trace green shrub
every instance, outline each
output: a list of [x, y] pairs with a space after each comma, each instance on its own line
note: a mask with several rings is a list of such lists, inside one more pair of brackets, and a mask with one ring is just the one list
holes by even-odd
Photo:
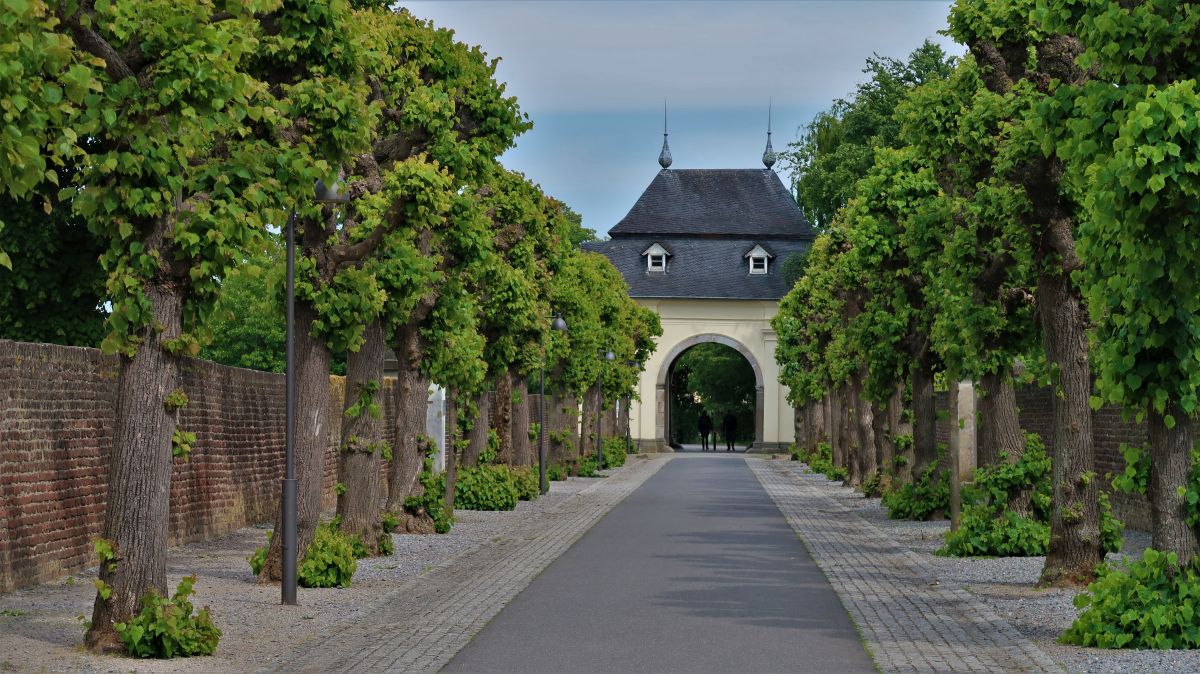
[[349, 586], [357, 565], [352, 537], [340, 531], [330, 523], [318, 527], [314, 539], [307, 548], [297, 573], [299, 584], [304, 587], [318, 588], [345, 587]]
[[796, 443], [792, 443], [787, 450], [791, 461], [800, 461], [804, 455], [803, 451]]
[[812, 471], [823, 474], [831, 481], [843, 481], [847, 476], [846, 468], [834, 465], [832, 458], [832, 446], [828, 443], [822, 442], [812, 451], [803, 456], [802, 459]]
[[579, 477], [597, 477], [597, 463], [595, 457], [589, 455], [587, 456], [581, 457], [578, 463], [578, 471], [577, 473]]
[[1090, 584], [1087, 592], [1075, 596], [1075, 607], [1085, 609], [1059, 640], [1064, 643], [1096, 648], [1145, 648], [1162, 649], [1195, 648], [1200, 646], [1200, 610], [1196, 604], [1200, 593], [1200, 577], [1195, 566], [1179, 567], [1175, 554], [1146, 549], [1141, 559], [1122, 565], [1100, 564], [1097, 580]]
[[272, 532], [267, 532], [267, 544], [255, 549], [251, 556], [247, 559], [254, 575], [258, 576], [264, 566], [269, 549]]
[[215, 650], [222, 633], [212, 622], [210, 611], [207, 607], [194, 614], [189, 598], [194, 592], [193, 587], [196, 577], [190, 576], [181, 580], [173, 597], [169, 600], [162, 597], [153, 589], [142, 598], [142, 610], [127, 623], [114, 623], [114, 627], [128, 654], [143, 658], [167, 658], [211, 655]]
[[943, 514], [949, 509], [949, 471], [939, 469], [938, 462], [935, 461], [928, 466], [914, 483], [906, 484], [898, 489], [893, 489], [883, 496], [882, 503], [888, 512], [888, 516], [893, 519], [929, 520], [936, 514]]
[[[1051, 461], [1040, 438], [1036, 434], [1026, 433], [1026, 450], [1019, 461], [1010, 464], [1002, 453], [995, 465], [982, 467], [976, 471], [974, 484], [963, 491], [964, 505], [957, 531], [948, 532], [945, 537], [945, 544], [937, 553], [952, 556], [1038, 556], [1046, 554], [1050, 536], [1051, 498], [1052, 487]], [[1106, 551], [1119, 551], [1123, 525], [1112, 517], [1107, 495], [1100, 493], [1101, 543]], [[1008, 506], [1024, 492], [1028, 497], [1029, 506], [1024, 513], [1014, 511]]]
[[625, 438], [613, 437], [604, 440], [602, 444], [602, 454], [605, 469], [624, 466], [627, 457], [626, 450]]
[[512, 475], [506, 466], [491, 465], [463, 468], [457, 476], [455, 506], [466, 510], [497, 511], [514, 510], [519, 499], [519, 492]]
[[547, 477], [549, 481], [562, 481], [567, 479], [570, 474], [569, 468], [563, 464], [553, 464], [547, 467]]
[[384, 511], [381, 515], [381, 525], [384, 533], [390, 534], [396, 530], [399, 525], [399, 519], [395, 513], [388, 511]]
[[425, 449], [425, 457], [422, 470], [418, 478], [422, 488], [422, 494], [418, 496], [410, 496], [405, 499], [404, 508], [414, 515], [423, 512], [433, 520], [435, 533], [444, 534], [450, 530], [454, 521], [453, 514], [446, 509], [444, 501], [445, 485], [445, 472], [433, 472], [433, 456], [436, 452], [436, 447], [430, 438], [422, 438], [422, 443]]
[[873, 498], [882, 496], [884, 492], [884, 477], [881, 471], [877, 471], [870, 476], [862, 485], [862, 491], [865, 497]]
[[389, 556], [394, 554], [394, 541], [389, 530], [380, 533], [378, 541], [379, 554], [382, 556]]
[[532, 501], [537, 499], [540, 494], [539, 476], [537, 471], [530, 467], [518, 467], [509, 469], [518, 493], [518, 499], [526, 501]]

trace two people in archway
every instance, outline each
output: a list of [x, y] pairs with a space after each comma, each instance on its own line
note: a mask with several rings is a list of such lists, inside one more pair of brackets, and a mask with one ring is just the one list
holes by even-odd
[[[711, 435], [712, 449], [716, 452], [716, 435], [713, 422], [706, 411], [701, 413], [698, 423], [698, 428], [702, 443], [702, 451], [708, 451]], [[722, 428], [725, 438], [727, 451], [734, 451], [734, 439], [737, 428], [737, 417], [730, 411], [724, 417], [722, 421]]]

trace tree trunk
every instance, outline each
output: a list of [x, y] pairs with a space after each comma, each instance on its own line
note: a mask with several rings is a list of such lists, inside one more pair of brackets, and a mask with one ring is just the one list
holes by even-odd
[[1186, 523], [1187, 500], [1176, 491], [1188, 484], [1190, 465], [1190, 453], [1194, 445], [1192, 421], [1177, 405], [1171, 405], [1165, 411], [1175, 419], [1175, 427], [1168, 429], [1163, 415], [1156, 412], [1151, 405], [1147, 413], [1147, 425], [1151, 465], [1148, 493], [1151, 503], [1152, 527], [1152, 548], [1164, 552], [1175, 552], [1180, 566], [1187, 566], [1200, 549], [1196, 530]]
[[800, 407], [794, 407], [793, 412], [794, 442], [797, 447], [805, 447], [806, 445], [804, 437], [807, 433], [806, 418], [808, 407], [809, 406], [805, 405]]
[[[899, 437], [907, 437], [911, 440], [913, 429], [912, 422], [904, 419], [904, 385], [900, 382], [888, 402], [888, 419], [889, 429], [893, 442]], [[901, 465], [895, 467], [895, 461], [893, 461], [895, 481], [900, 485], [912, 483], [913, 465], [915, 460], [911, 445], [902, 451], [897, 445], [896, 454], [905, 458]]]
[[864, 367], [855, 383], [856, 406], [858, 413], [855, 418], [857, 422], [857, 433], [859, 449], [859, 483], [855, 486], [860, 486], [871, 479], [878, 470], [878, 456], [875, 441], [873, 408], [871, 403], [863, 395], [863, 382], [866, 376], [866, 372]]
[[847, 478], [843, 481], [845, 485], [856, 489], [860, 488], [864, 480], [864, 458], [865, 448], [861, 441], [860, 427], [862, 414], [862, 401], [859, 395], [859, 383], [853, 380], [847, 383], [845, 394], [847, 401], [846, 427], [848, 439], [847, 445], [849, 449]]
[[497, 433], [499, 441], [496, 461], [501, 464], [515, 466], [512, 431], [513, 411], [513, 385], [511, 371], [506, 370], [500, 374], [497, 380], [491, 413], [491, 427]]
[[1037, 289], [1037, 301], [1047, 359], [1057, 373], [1052, 407], [1055, 431], [1053, 465], [1053, 497], [1050, 543], [1040, 582], [1044, 585], [1083, 585], [1095, 578], [1095, 568], [1103, 558], [1099, 530], [1099, 515], [1092, 432], [1092, 420], [1089, 399], [1091, 384], [1086, 334], [1087, 316], [1081, 300], [1068, 275], [1061, 272], [1041, 274]]
[[934, 388], [934, 378], [932, 372], [921, 366], [917, 366], [912, 369], [913, 445], [914, 457], [912, 475], [913, 479], [919, 479], [929, 465], [937, 462], [936, 411]]
[[[312, 336], [312, 325], [317, 316], [313, 306], [308, 302], [297, 300], [295, 307], [295, 366], [296, 406], [294, 450], [298, 505], [297, 530], [297, 554], [298, 566], [315, 534], [321, 510], [325, 455], [329, 438], [326, 425], [328, 419], [330, 356], [329, 348], [323, 339]], [[271, 539], [265, 564], [259, 576], [259, 582], [278, 582], [282, 578], [282, 535], [273, 535]], [[282, 531], [282, 510], [276, 515], [275, 532]]]
[[580, 456], [594, 456], [596, 452], [595, 447], [597, 435], [597, 421], [599, 413], [597, 402], [599, 392], [597, 388], [593, 386], [586, 391], [584, 395], [578, 448]]
[[419, 367], [423, 344], [417, 327], [410, 325], [398, 329], [393, 341], [393, 346], [398, 362], [398, 371], [395, 389], [395, 445], [389, 473], [389, 484], [386, 510], [398, 514], [402, 509], [406, 498], [417, 494], [421, 488], [418, 481], [424, 460], [424, 444], [418, 439], [427, 434], [426, 421], [430, 382], [420, 371]]
[[173, 433], [176, 427], [176, 414], [165, 406], [166, 397], [180, 386], [180, 361], [162, 349], [162, 341], [180, 336], [182, 298], [174, 290], [147, 283], [143, 288], [152, 308], [155, 322], [167, 328], [161, 333], [151, 328], [142, 332], [143, 341], [131, 359], [122, 358], [117, 390], [115, 426], [110, 460], [103, 538], [112, 544], [115, 554], [114, 563], [100, 565], [99, 579], [113, 590], [107, 601], [96, 594], [91, 624], [85, 636], [86, 647], [93, 652], [120, 652], [124, 646], [112, 626], [114, 622], [125, 622], [141, 611], [141, 598], [152, 589], [167, 597], [166, 556], [168, 536]]
[[530, 399], [527, 387], [527, 380], [515, 369], [510, 371], [510, 375], [513, 379], [513, 399], [510, 433], [514, 464], [520, 466], [529, 466], [535, 464], [534, 446], [530, 439], [529, 434], [531, 425], [530, 418]]
[[876, 450], [875, 457], [875, 470], [883, 475], [882, 489], [886, 489], [888, 485], [888, 476], [892, 474], [895, 454], [895, 445], [890, 436], [893, 432], [891, 427], [887, 404], [872, 402], [872, 426], [874, 445]]
[[553, 464], [572, 464], [578, 459], [578, 409], [574, 396], [558, 391], [547, 394], [546, 408], [547, 412], [547, 426], [546, 439], [548, 446], [548, 463]]
[[[475, 415], [467, 435], [468, 442], [462, 456], [462, 464], [467, 467], [474, 467], [479, 465], [481, 456], [488, 447], [490, 425], [489, 421], [490, 415], [490, 407], [487, 393], [482, 393], [474, 398], [475, 409]], [[463, 411], [460, 406], [459, 411], [460, 417]]]
[[[359, 537], [366, 550], [372, 555], [378, 554], [382, 527], [380, 516], [382, 485], [380, 465], [382, 450], [383, 365], [386, 340], [382, 323], [377, 320], [366, 326], [363, 344], [359, 351], [348, 353], [346, 383], [343, 409], [338, 471], [338, 481], [346, 488], [337, 498], [337, 514], [340, 518], [340, 529], [347, 534]], [[364, 391], [373, 384], [375, 389], [369, 398], [379, 412], [373, 414], [365, 404], [356, 416], [350, 410], [366, 400]]]
[[1020, 426], [1014, 387], [1008, 373], [989, 373], [980, 378], [980, 387], [983, 393], [979, 402], [980, 411], [979, 442], [978, 448], [979, 466], [994, 465], [1002, 452], [1010, 463], [1015, 463], [1020, 460], [1025, 448], [1024, 435]]

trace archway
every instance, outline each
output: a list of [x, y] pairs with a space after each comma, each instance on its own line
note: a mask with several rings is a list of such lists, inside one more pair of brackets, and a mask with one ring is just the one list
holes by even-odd
[[690, 349], [700, 344], [713, 343], [724, 345], [736, 351], [749, 365], [753, 372], [754, 380], [754, 416], [753, 425], [754, 431], [752, 448], [762, 446], [764, 435], [764, 379], [761, 368], [752, 351], [740, 342], [724, 335], [710, 333], [692, 336], [676, 344], [666, 355], [659, 370], [656, 381], [656, 441], [663, 447], [670, 446], [673, 440], [671, 436], [671, 392], [670, 383], [672, 371], [680, 356]]

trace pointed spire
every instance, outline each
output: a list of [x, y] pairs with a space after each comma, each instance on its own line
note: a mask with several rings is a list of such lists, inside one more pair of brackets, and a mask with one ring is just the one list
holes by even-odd
[[664, 100], [664, 137], [663, 144], [658, 161], [663, 170], [668, 169], [672, 163], [672, 157], [668, 143], [667, 120], [667, 106], [665, 98]]
[[773, 101], [769, 101], [767, 143], [762, 158], [762, 162], [766, 168], [771, 169], [777, 160], [777, 156], [772, 147], [771, 140], [771, 121]]

